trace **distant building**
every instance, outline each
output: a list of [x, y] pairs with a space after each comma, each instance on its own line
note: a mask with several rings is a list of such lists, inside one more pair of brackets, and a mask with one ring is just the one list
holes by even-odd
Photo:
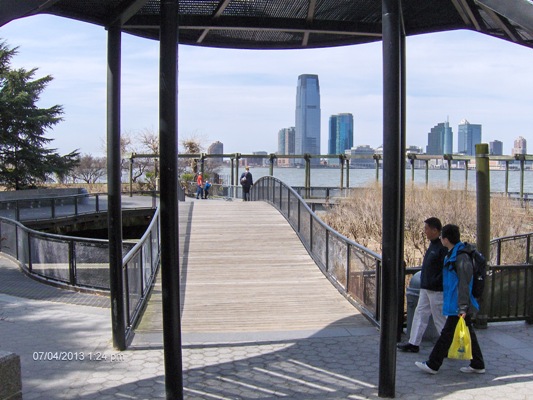
[[458, 153], [475, 156], [475, 145], [481, 143], [482, 137], [482, 126], [479, 124], [470, 124], [465, 118], [459, 123], [458, 130]]
[[[224, 147], [222, 142], [218, 141], [217, 141], [213, 143], [208, 147], [207, 155], [208, 154], [223, 154], [224, 152]], [[221, 165], [223, 162], [223, 157], [214, 157], [212, 158], [208, 158], [209, 162], [214, 165]]]
[[428, 144], [426, 148], [426, 153], [432, 155], [453, 154], [453, 135], [452, 128], [449, 127], [449, 122], [447, 121], [443, 123], [439, 123], [431, 129], [428, 135]]
[[[406, 148], [406, 159], [407, 157], [406, 165], [410, 167], [411, 163], [407, 156], [410, 154], [423, 154], [423, 150], [422, 147], [412, 145], [407, 147]], [[425, 161], [416, 159], [414, 161], [414, 167], [418, 169], [419, 168], [424, 168], [425, 166]]]
[[[269, 158], [265, 157], [250, 157], [248, 158], [242, 159], [243, 163], [241, 164], [250, 166], [261, 167], [269, 164]], [[258, 151], [251, 154], [256, 155], [267, 156], [269, 152], [264, 151]]]
[[489, 154], [492, 155], [503, 155], [503, 143], [500, 141], [497, 140], [489, 142]]
[[[318, 76], [305, 74], [298, 77], [295, 120], [295, 154], [303, 154], [320, 155], [320, 90]], [[319, 165], [320, 161], [317, 157], [310, 160], [312, 165]], [[302, 165], [305, 163], [303, 159], [297, 159], [296, 163]]]
[[[350, 113], [342, 113], [340, 114], [330, 116], [329, 125], [328, 152], [329, 155], [342, 154], [353, 147], [353, 115]], [[329, 164], [339, 164], [339, 158], [334, 159], [329, 159]]]
[[345, 151], [346, 155], [350, 156], [350, 168], [375, 168], [375, 161], [372, 156], [376, 153], [374, 148], [373, 148], [368, 145], [360, 145]]
[[[295, 155], [295, 127], [290, 127], [282, 129], [278, 132], [278, 155]], [[287, 158], [279, 157], [277, 160], [277, 165], [287, 167], [294, 165], [294, 158]]]
[[526, 139], [521, 136], [519, 136], [514, 142], [514, 146], [512, 150], [512, 155], [515, 156], [513, 155], [527, 154], [527, 143]]

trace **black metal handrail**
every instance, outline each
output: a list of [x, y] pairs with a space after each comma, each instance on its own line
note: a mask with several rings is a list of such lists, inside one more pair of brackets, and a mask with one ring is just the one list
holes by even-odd
[[267, 201], [279, 210], [296, 232], [305, 247], [318, 266], [328, 279], [336, 286], [339, 291], [377, 325], [379, 324], [379, 285], [381, 262], [381, 256], [342, 235], [323, 222], [311, 209], [304, 200], [295, 190], [278, 179], [270, 176], [266, 176], [259, 179], [252, 188], [251, 193], [252, 200], [258, 200]]
[[[25, 273], [44, 282], [77, 290], [105, 294], [109, 294], [110, 288], [109, 255], [109, 240], [77, 237], [53, 234], [36, 231], [25, 226], [20, 222], [4, 217], [0, 217], [0, 251], [17, 261]], [[160, 217], [159, 210], [157, 208], [145, 233], [137, 243], [123, 242], [124, 301], [127, 321], [125, 335], [128, 340], [144, 306], [158, 270], [160, 261]], [[43, 213], [40, 217], [49, 218], [48, 213]], [[60, 201], [60, 197], [53, 200]], [[79, 196], [67, 196], [70, 198]]]

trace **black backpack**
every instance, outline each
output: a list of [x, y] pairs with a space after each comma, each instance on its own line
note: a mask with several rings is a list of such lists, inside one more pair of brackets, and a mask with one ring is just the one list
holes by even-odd
[[471, 259], [473, 266], [473, 279], [472, 294], [476, 299], [481, 297], [483, 293], [485, 284], [487, 268], [487, 262], [485, 257], [478, 251], [474, 245], [465, 242], [465, 248], [458, 253], [464, 253], [468, 254]]

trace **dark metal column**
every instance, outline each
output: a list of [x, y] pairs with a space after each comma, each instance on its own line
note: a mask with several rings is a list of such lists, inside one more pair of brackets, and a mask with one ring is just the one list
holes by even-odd
[[110, 279], [110, 293], [111, 301], [113, 346], [119, 350], [126, 350], [126, 322], [124, 292], [124, 281], [122, 265], [122, 222], [121, 199], [121, 161], [120, 128], [121, 76], [121, 33], [120, 26], [114, 25], [108, 28], [107, 80], [107, 159], [108, 181], [108, 227], [109, 249]]
[[383, 232], [382, 243], [383, 251], [382, 260], [380, 316], [381, 328], [380, 332], [379, 379], [378, 396], [383, 397], [395, 397], [396, 347], [398, 312], [397, 304], [399, 273], [402, 264], [403, 254], [400, 236], [404, 233], [401, 224], [403, 182], [405, 178], [405, 172], [402, 168], [405, 151], [402, 147], [402, 66], [402, 57], [401, 2], [397, 0], [382, 0], [383, 62], [383, 94], [384, 98], [383, 107], [383, 145]]
[[[476, 185], [477, 227], [476, 231], [477, 239], [477, 249], [488, 259], [490, 256], [490, 229], [491, 225], [490, 218], [490, 179], [489, 156], [489, 148], [488, 144], [481, 143], [475, 145], [476, 159]], [[488, 317], [487, 312], [487, 305], [483, 298], [479, 300], [480, 310], [476, 317], [476, 328], [487, 328]]]
[[160, 204], [161, 208], [161, 269], [163, 324], [163, 333], [165, 368], [166, 399], [183, 399], [182, 356], [181, 347], [180, 304], [178, 227], [178, 205], [177, 186], [178, 182], [177, 163], [178, 136], [177, 127], [177, 73], [178, 13], [177, 0], [161, 0], [160, 53], [160, 126], [161, 194]]
[[406, 79], [405, 36], [403, 26], [403, 16], [400, 10], [401, 26], [400, 39], [401, 43], [400, 52], [400, 79], [400, 103], [400, 133], [401, 137], [400, 144], [400, 174], [401, 178], [400, 183], [400, 220], [399, 224], [400, 230], [399, 242], [400, 259], [401, 263], [399, 267], [398, 282], [398, 300], [397, 298], [398, 307], [397, 343], [401, 340], [401, 335], [403, 331], [403, 326], [405, 298], [405, 275], [404, 248], [405, 205], [406, 155]]

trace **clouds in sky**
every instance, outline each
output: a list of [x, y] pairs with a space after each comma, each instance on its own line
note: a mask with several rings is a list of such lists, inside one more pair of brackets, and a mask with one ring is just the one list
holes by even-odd
[[[330, 115], [346, 112], [354, 114], [354, 143], [380, 146], [382, 141], [382, 71], [381, 43], [323, 49], [272, 51], [234, 50], [179, 46], [179, 137], [197, 136], [204, 139], [206, 146], [217, 139], [224, 143], [225, 152], [277, 151], [277, 131], [294, 125], [297, 76], [301, 74], [318, 74], [321, 88], [322, 152], [327, 153], [328, 120]], [[469, 122], [483, 125], [483, 142], [499, 139], [504, 142], [504, 153], [510, 154], [514, 139], [521, 135], [533, 146], [533, 75], [530, 71], [533, 64], [533, 50], [473, 32], [458, 31], [409, 37], [407, 43], [407, 143], [425, 147], [429, 130], [448, 117], [454, 133], [454, 152], [457, 145], [457, 125], [465, 117]], [[107, 34], [102, 27], [50, 16], [38, 16], [11, 22], [0, 29], [0, 37], [11, 46], [19, 46], [19, 54], [13, 61], [14, 66], [28, 68], [38, 67], [37, 76], [51, 74], [55, 78], [43, 95], [41, 105], [63, 104], [65, 110], [64, 121], [48, 133], [54, 147], [65, 153], [78, 148], [83, 153], [104, 154], [106, 133], [106, 68]], [[159, 43], [123, 34], [122, 69], [122, 131], [134, 134], [144, 129], [158, 130], [158, 75]]]

